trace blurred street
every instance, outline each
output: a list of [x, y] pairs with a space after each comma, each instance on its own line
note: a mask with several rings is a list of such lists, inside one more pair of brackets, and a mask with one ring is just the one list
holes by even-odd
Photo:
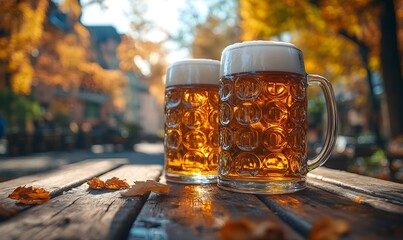
[[162, 143], [141, 143], [134, 145], [133, 151], [126, 150], [120, 152], [110, 151], [109, 146], [104, 146], [100, 145], [94, 146], [89, 150], [81, 150], [53, 152], [46, 152], [33, 154], [28, 156], [12, 157], [0, 157], [0, 181], [3, 181], [30, 174], [38, 173], [58, 168], [64, 165], [88, 159], [109, 158], [127, 158], [131, 164], [163, 164], [164, 159], [163, 156], [163, 147]]

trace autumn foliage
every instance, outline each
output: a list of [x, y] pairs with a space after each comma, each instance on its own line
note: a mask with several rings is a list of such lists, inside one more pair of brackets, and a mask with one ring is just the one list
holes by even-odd
[[95, 177], [88, 181], [87, 182], [87, 183], [91, 189], [111, 189], [115, 190], [128, 188], [129, 186], [129, 184], [127, 182], [116, 177], [113, 177], [105, 181], [105, 182], [101, 180], [98, 178]]
[[137, 39], [129, 35], [124, 35], [122, 41], [117, 50], [117, 53], [120, 60], [120, 69], [123, 71], [135, 74], [145, 86], [148, 86], [151, 94], [155, 96], [161, 105], [162, 104], [164, 95], [162, 94], [164, 90], [164, 85], [163, 78], [166, 72], [168, 66], [166, 61], [167, 51], [162, 46], [161, 42], [154, 42], [142, 39]]
[[[242, 219], [229, 220], [222, 225], [219, 231], [220, 236], [222, 240], [278, 240], [287, 239], [287, 233], [283, 227], [277, 221], [265, 221], [258, 223], [251, 221], [252, 220], [242, 218]], [[324, 216], [317, 219], [310, 230], [307, 239], [312, 240], [333, 240], [342, 239], [347, 236], [350, 230], [350, 227], [346, 221], [332, 218], [327, 216]]]
[[49, 200], [50, 200], [50, 196], [48, 192], [45, 189], [41, 188], [20, 186], [15, 189], [8, 197], [12, 199], [18, 200], [18, 203], [35, 205], [37, 204], [41, 204]]
[[320, 0], [316, 1], [300, 0], [289, 0], [283, 1], [269, 0], [265, 1], [253, 0], [240, 0], [240, 11], [242, 35], [242, 40], [261, 39], [275, 39], [294, 42], [304, 52], [306, 61], [306, 69], [308, 73], [318, 73], [349, 87], [353, 79], [365, 79], [368, 85], [368, 97], [362, 97], [356, 107], [363, 108], [367, 106], [369, 127], [374, 131], [378, 144], [382, 146], [381, 133], [379, 125], [380, 113], [380, 104], [375, 92], [376, 73], [382, 75], [391, 134], [393, 136], [403, 133], [401, 108], [403, 84], [401, 74], [402, 59], [403, 49], [401, 45], [403, 34], [402, 28], [403, 20], [402, 8], [403, 0], [359, 0], [346, 2], [342, 0]]
[[90, 180], [86, 182], [89, 186], [89, 188], [94, 189], [105, 189], [105, 182], [101, 180], [98, 178], [95, 177]]
[[[0, 85], [0, 90], [10, 87], [16, 94], [29, 94], [31, 90], [31, 85], [41, 82], [49, 86], [58, 86], [67, 91], [81, 87], [90, 91], [101, 92], [114, 97], [118, 97], [122, 88], [128, 83], [125, 76], [120, 70], [106, 70], [91, 59], [90, 51], [90, 36], [88, 30], [80, 23], [81, 7], [78, 0], [65, 0], [58, 8], [49, 0], [19, 0], [1, 0], [0, 17], [0, 73], [5, 80]], [[58, 14], [64, 14], [66, 19], [64, 27], [56, 26], [50, 22], [48, 17], [54, 9], [60, 9]]]
[[137, 196], [142, 195], [148, 192], [156, 192], [162, 194], [166, 194], [170, 191], [170, 187], [169, 185], [157, 182], [154, 180], [148, 180], [146, 181], [136, 181], [134, 185], [130, 187], [127, 191], [123, 192], [121, 192], [121, 195], [126, 197], [133, 196]]
[[240, 219], [228, 221], [221, 227], [219, 233], [222, 240], [281, 240], [285, 239], [284, 235], [284, 231], [280, 224], [276, 222], [268, 221], [264, 221], [258, 224], [247, 219], [242, 218], [244, 219]]
[[[40, 43], [43, 32], [43, 26], [46, 16], [46, 11], [49, 4], [48, 0], [29, 1], [29, 0], [20, 1], [14, 0], [2, 0], [0, 10], [0, 73], [3, 78], [8, 78], [8, 83], [15, 92], [20, 93], [30, 93], [31, 85], [34, 75], [34, 70], [30, 59], [32, 50]], [[1, 82], [0, 89], [5, 87], [5, 81]]]
[[129, 186], [129, 184], [127, 182], [116, 177], [113, 177], [113, 178], [106, 180], [105, 185], [106, 188], [109, 189], [121, 189], [128, 188]]

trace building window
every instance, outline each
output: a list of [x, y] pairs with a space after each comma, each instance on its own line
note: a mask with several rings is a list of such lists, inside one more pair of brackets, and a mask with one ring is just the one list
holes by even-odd
[[90, 102], [86, 102], [85, 113], [85, 117], [88, 118], [99, 118], [100, 116], [100, 109], [101, 105], [97, 103]]

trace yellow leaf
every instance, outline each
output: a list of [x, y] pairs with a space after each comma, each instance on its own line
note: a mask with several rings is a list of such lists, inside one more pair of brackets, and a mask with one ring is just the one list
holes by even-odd
[[144, 193], [152, 191], [153, 192], [157, 192], [163, 194], [167, 194], [169, 190], [170, 186], [166, 184], [159, 183], [153, 180], [149, 180], [145, 181], [139, 181], [135, 182], [135, 184], [126, 191], [122, 192], [121, 195], [126, 197], [131, 196], [136, 196], [143, 195]]

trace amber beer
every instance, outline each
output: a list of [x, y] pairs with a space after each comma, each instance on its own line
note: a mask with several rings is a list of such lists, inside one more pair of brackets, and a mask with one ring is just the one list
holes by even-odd
[[[219, 133], [220, 141], [218, 186], [228, 190], [261, 194], [270, 194], [294, 192], [305, 187], [305, 179], [307, 172], [324, 163], [327, 159], [334, 145], [336, 130], [336, 116], [333, 91], [330, 84], [325, 78], [315, 75], [306, 75], [301, 51], [291, 44], [265, 41], [254, 41], [235, 44], [225, 48], [222, 54], [221, 64], [219, 98]], [[310, 85], [319, 85], [323, 88], [328, 104], [329, 123], [325, 146], [317, 157], [308, 163], [307, 154], [307, 102], [306, 89]]]
[[165, 174], [168, 181], [187, 183], [205, 183], [216, 182], [218, 167], [218, 85], [220, 62], [215, 60], [203, 59], [189, 59], [176, 62], [169, 67], [166, 80], [165, 103], [165, 138], [164, 142], [165, 152]]

